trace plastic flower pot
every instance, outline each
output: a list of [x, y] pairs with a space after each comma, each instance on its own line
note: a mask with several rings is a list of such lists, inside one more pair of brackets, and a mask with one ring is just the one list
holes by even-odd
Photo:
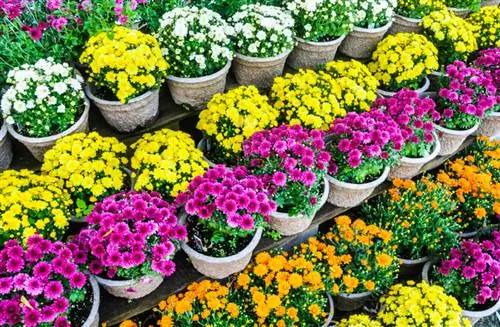
[[481, 123], [477, 131], [477, 134], [486, 136], [491, 137], [495, 136], [500, 134], [500, 112], [494, 112], [489, 116], [485, 117]]
[[[227, 277], [232, 274], [239, 272], [245, 269], [252, 257], [253, 252], [259, 243], [263, 232], [263, 227], [258, 227], [250, 243], [242, 250], [240, 252], [230, 256], [224, 257], [213, 257], [198, 252], [189, 246], [186, 241], [181, 242], [181, 247], [188, 256], [195, 269], [202, 274], [213, 279], [222, 279]], [[182, 213], [179, 218], [179, 224], [185, 224], [186, 220], [186, 214]]]
[[440, 79], [446, 75], [445, 73], [437, 71], [433, 71], [435, 72], [431, 72], [428, 76], [430, 83], [430, 85], [429, 89], [435, 91], [439, 91], [440, 87]]
[[287, 64], [291, 67], [296, 70], [309, 68], [313, 69], [318, 66], [334, 60], [338, 48], [345, 38], [345, 36], [341, 36], [331, 41], [323, 42], [317, 42], [307, 41], [300, 38], [296, 38], [297, 44], [288, 58]]
[[388, 176], [388, 180], [392, 180], [397, 178], [402, 179], [410, 179], [418, 174], [423, 166], [437, 157], [441, 149], [441, 145], [437, 136], [434, 132], [433, 134], [435, 142], [432, 153], [424, 157], [420, 158], [416, 158], [402, 157], [400, 161], [396, 166], [392, 167]]
[[339, 48], [340, 52], [350, 57], [357, 59], [363, 59], [370, 58], [371, 54], [375, 50], [377, 45], [383, 38], [386, 33], [392, 25], [392, 20], [384, 26], [377, 28], [366, 28], [354, 27], [353, 31], [349, 33]]
[[389, 34], [406, 33], [421, 33], [421, 29], [419, 25], [422, 19], [418, 19], [406, 17], [398, 14], [394, 14], [394, 20], [392, 25], [388, 32]]
[[427, 256], [414, 260], [399, 258], [400, 264], [399, 276], [403, 278], [414, 277], [418, 276], [422, 270], [422, 269], [426, 262], [427, 262], [431, 259]]
[[492, 6], [496, 6], [500, 4], [500, 0], [483, 0], [481, 3], [481, 7]]
[[203, 159], [208, 163], [210, 168], [214, 168], [217, 164], [213, 162], [207, 158], [207, 153], [209, 153], [210, 152], [212, 148], [211, 141], [208, 139], [204, 138], [197, 144], [197, 148], [202, 151], [203, 155]]
[[471, 12], [472, 11], [468, 8], [462, 8], [448, 7], [448, 10], [452, 12], [457, 16], [461, 18], [466, 18]]
[[88, 120], [89, 116], [90, 104], [87, 98], [85, 98], [85, 107], [83, 112], [80, 118], [69, 128], [63, 132], [51, 136], [38, 138], [34, 137], [27, 137], [17, 133], [12, 125], [8, 125], [8, 130], [11, 135], [14, 138], [24, 145], [38, 161], [43, 162], [45, 152], [46, 152], [53, 147], [57, 140], [64, 137], [75, 133], [86, 132], [89, 130]]
[[0, 171], [4, 170], [8, 168], [11, 162], [13, 157], [12, 148], [11, 142], [7, 133], [8, 127], [7, 129], [7, 125], [5, 122], [1, 125], [0, 130]]
[[100, 326], [99, 321], [99, 317], [100, 295], [100, 291], [99, 286], [96, 280], [93, 276], [89, 276], [89, 280], [92, 290], [92, 298], [93, 300], [91, 310], [88, 317], [83, 324], [82, 327], [98, 327]]
[[224, 92], [226, 84], [227, 75], [231, 66], [231, 62], [228, 62], [222, 69], [215, 73], [207, 76], [195, 78], [184, 78], [171, 76], [167, 77], [167, 84], [174, 102], [179, 105], [186, 105], [195, 109], [202, 109], [207, 104], [214, 94]]
[[119, 101], [109, 101], [101, 99], [92, 93], [93, 89], [91, 86], [86, 86], [85, 91], [87, 95], [95, 104], [98, 107], [106, 122], [120, 132], [131, 132], [140, 127], [144, 127], [156, 120], [159, 112], [159, 90], [149, 91], [139, 96], [129, 100], [128, 103], [124, 104]]
[[438, 138], [441, 144], [441, 149], [439, 153], [440, 156], [450, 155], [456, 152], [460, 147], [467, 137], [473, 134], [478, 128], [480, 124], [477, 124], [473, 127], [469, 129], [465, 130], [454, 130], [445, 128], [436, 124], [434, 124]]
[[[271, 216], [270, 224], [271, 228], [277, 231], [282, 235], [287, 236], [294, 235], [302, 232], [306, 230], [310, 225], [314, 217], [309, 217], [305, 214], [301, 214], [296, 216], [290, 216], [286, 213], [278, 212], [274, 212]], [[327, 201], [330, 189], [330, 186], [328, 181], [325, 176], [323, 184], [324, 184], [323, 194], [319, 200], [318, 212]]]
[[[428, 78], [426, 76], [424, 79], [424, 85], [421, 87], [415, 90], [415, 93], [416, 91], [421, 98], [423, 94], [423, 93], [427, 91], [430, 85], [430, 82]], [[380, 97], [389, 98], [395, 95], [397, 92], [386, 91], [386, 90], [381, 89], [377, 89], [377, 93]]]
[[349, 183], [343, 182], [331, 176], [327, 175], [327, 179], [330, 184], [330, 192], [328, 198], [328, 202], [338, 207], [354, 207], [358, 205], [368, 198], [372, 194], [376, 187], [382, 184], [387, 179], [390, 169], [389, 167], [386, 167], [380, 177], [370, 183], [358, 184]]
[[372, 292], [364, 292], [360, 293], [355, 293], [351, 294], [341, 293], [335, 297], [335, 306], [338, 310], [348, 312], [354, 311], [362, 308], [365, 303], [369, 301], [372, 297]]
[[288, 56], [292, 52], [290, 50], [273, 57], [267, 58], [252, 57], [236, 53], [235, 56], [232, 67], [237, 83], [241, 85], [254, 85], [260, 89], [266, 89], [270, 88], [275, 78], [283, 74], [284, 66]]
[[136, 280], [113, 280], [102, 278], [98, 276], [95, 276], [99, 284], [110, 294], [116, 297], [130, 299], [138, 299], [143, 297], [149, 294], [159, 287], [162, 282], [164, 278], [160, 275], [153, 275], [149, 276], [144, 276]]
[[[486, 317], [490, 316], [494, 314], [500, 310], [500, 298], [496, 303], [489, 308], [484, 310], [476, 311], [462, 310], [462, 315], [470, 320], [472, 327], [480, 320]], [[430, 277], [430, 271], [433, 266], [439, 261], [435, 260], [431, 260], [426, 263], [423, 268], [422, 273], [422, 279], [426, 281], [430, 284], [432, 284], [432, 281]]]
[[330, 294], [328, 293], [326, 293], [326, 295], [328, 299], [328, 309], [329, 311], [327, 313], [328, 315], [325, 322], [322, 326], [323, 327], [327, 327], [331, 326], [331, 322], [332, 322], [334, 314], [334, 302]]

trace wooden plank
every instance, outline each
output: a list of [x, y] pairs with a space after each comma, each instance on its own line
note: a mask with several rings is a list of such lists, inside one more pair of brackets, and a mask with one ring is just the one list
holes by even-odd
[[[155, 307], [159, 302], [170, 295], [181, 291], [187, 287], [191, 282], [199, 281], [206, 278], [194, 269], [183, 252], [180, 250], [175, 259], [177, 269], [174, 275], [164, 281], [156, 291], [141, 299], [130, 301], [113, 297], [108, 294], [104, 291], [101, 299], [100, 314], [101, 320], [109, 326], [115, 325], [125, 320], [135, 316]], [[340, 208], [327, 203], [318, 213], [307, 230], [302, 233], [305, 234], [315, 229], [320, 225], [352, 209], [353, 208]], [[295, 236], [284, 237], [278, 241], [274, 241], [268, 238], [263, 238], [257, 248], [255, 252], [267, 251], [296, 243], [296, 241], [302, 238], [301, 234]], [[450, 156], [439, 157], [425, 165], [421, 171], [423, 173], [431, 171], [442, 165]], [[371, 198], [380, 194], [391, 186], [391, 182], [385, 182], [376, 189], [370, 197]], [[461, 149], [467, 148], [475, 139], [471, 137], [462, 144]]]

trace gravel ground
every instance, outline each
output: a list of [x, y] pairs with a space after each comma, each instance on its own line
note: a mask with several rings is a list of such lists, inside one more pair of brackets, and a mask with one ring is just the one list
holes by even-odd
[[500, 311], [495, 315], [493, 315], [489, 317], [483, 319], [477, 323], [474, 327], [500, 327]]

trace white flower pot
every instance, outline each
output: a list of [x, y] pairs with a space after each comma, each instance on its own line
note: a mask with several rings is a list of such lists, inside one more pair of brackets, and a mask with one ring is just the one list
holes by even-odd
[[348, 34], [344, 41], [339, 48], [340, 52], [350, 57], [357, 59], [363, 59], [370, 58], [377, 45], [383, 38], [386, 33], [392, 25], [392, 19], [387, 24], [383, 26], [378, 28], [368, 29], [364, 28], [356, 27]]
[[99, 277], [95, 276], [99, 284], [110, 294], [116, 297], [130, 299], [136, 299], [141, 298], [149, 294], [159, 287], [162, 282], [164, 278], [160, 275], [152, 275], [150, 276], [144, 276], [137, 280], [112, 280]]
[[[215, 279], [222, 279], [245, 269], [252, 257], [253, 252], [259, 243], [263, 232], [263, 227], [258, 227], [250, 243], [241, 251], [233, 255], [225, 257], [212, 257], [198, 252], [189, 246], [186, 241], [181, 241], [181, 247], [188, 256], [194, 267], [197, 271], [206, 276]], [[181, 213], [179, 220], [180, 224], [185, 224], [186, 218], [186, 213]]]
[[400, 263], [399, 276], [406, 277], [410, 277], [418, 276], [422, 270], [422, 269], [426, 262], [427, 262], [431, 259], [427, 256], [414, 260], [399, 258]]
[[[423, 93], [427, 91], [430, 85], [430, 82], [428, 78], [426, 77], [424, 77], [424, 85], [421, 87], [415, 90], [414, 91], [418, 93], [419, 97], [422, 97]], [[377, 89], [377, 94], [381, 97], [385, 98], [389, 98], [395, 95], [397, 92], [386, 91], [382, 89]]]
[[327, 313], [328, 315], [325, 322], [322, 326], [323, 327], [327, 327], [331, 326], [334, 314], [334, 302], [330, 294], [328, 293], [326, 293], [326, 295], [328, 299], [328, 309], [329, 311]]
[[92, 293], [92, 305], [91, 310], [88, 317], [83, 324], [82, 327], [99, 327], [99, 317], [100, 295], [100, 291], [99, 286], [96, 280], [93, 276], [89, 276], [89, 281], [91, 285]]
[[482, 135], [490, 137], [492, 137], [500, 134], [500, 112], [494, 112], [489, 116], [485, 117], [481, 123], [477, 131], [477, 135]]
[[418, 174], [423, 166], [436, 158], [441, 150], [440, 142], [436, 134], [434, 132], [433, 134], [435, 142], [433, 151], [428, 156], [421, 158], [416, 158], [402, 157], [400, 161], [396, 166], [392, 167], [388, 176], [388, 180], [392, 180], [397, 178], [402, 179], [410, 179]]
[[0, 171], [4, 170], [8, 168], [11, 162], [13, 157], [11, 141], [10, 140], [7, 132], [8, 128], [7, 129], [7, 125], [5, 122], [1, 125], [0, 130]]
[[421, 33], [421, 28], [418, 24], [423, 20], [421, 19], [417, 19], [403, 16], [398, 14], [394, 14], [394, 20], [392, 25], [388, 33], [393, 35], [399, 33]]
[[34, 137], [27, 137], [17, 133], [12, 125], [8, 125], [8, 130], [12, 137], [16, 139], [26, 147], [38, 161], [43, 162], [45, 152], [52, 148], [58, 139], [62, 138], [69, 135], [82, 132], [87, 132], [89, 129], [88, 121], [90, 106], [90, 104], [87, 98], [85, 98], [85, 107], [83, 112], [80, 118], [69, 128], [63, 132], [51, 136], [38, 138]]
[[476, 125], [470, 129], [466, 130], [453, 130], [445, 128], [436, 124], [433, 124], [441, 144], [441, 151], [439, 152], [439, 156], [443, 156], [450, 155], [456, 152], [460, 147], [467, 137], [473, 134], [478, 128], [479, 124]]
[[433, 71], [435, 72], [431, 72], [428, 76], [430, 82], [430, 86], [429, 89], [435, 91], [439, 91], [440, 87], [440, 81], [445, 75], [446, 77], [446, 73], [438, 71]]
[[186, 105], [195, 109], [202, 109], [210, 100], [215, 94], [224, 92], [226, 84], [227, 75], [231, 66], [230, 60], [222, 69], [215, 73], [207, 76], [195, 78], [186, 78], [170, 76], [167, 79], [167, 84], [174, 102], [179, 105]]
[[461, 18], [466, 18], [471, 12], [472, 11], [468, 8], [460, 8], [448, 7], [448, 10], [452, 12], [457, 16]]
[[483, 0], [481, 4], [481, 7], [490, 6], [496, 6], [500, 4], [500, 0]]
[[267, 58], [252, 57], [236, 53], [235, 56], [232, 67], [237, 83], [241, 85], [254, 85], [260, 89], [266, 89], [270, 88], [275, 78], [283, 74], [284, 66], [287, 59], [291, 51], [291, 50], [273, 57]]
[[[307, 229], [310, 225], [314, 217], [309, 217], [304, 214], [297, 215], [292, 217], [286, 213], [278, 212], [274, 212], [271, 216], [270, 224], [271, 228], [281, 233], [281, 235], [286, 236], [294, 235], [302, 232]], [[323, 193], [321, 197], [318, 202], [318, 207], [316, 212], [320, 210], [322, 206], [326, 203], [328, 198], [330, 187], [328, 181], [325, 176], [323, 184], [324, 186]]]
[[387, 178], [390, 170], [387, 166], [379, 178], [369, 183], [359, 184], [355, 184], [343, 182], [331, 176], [327, 175], [327, 178], [330, 184], [330, 191], [328, 199], [328, 202], [338, 207], [343, 207], [345, 208], [354, 207], [360, 204], [372, 194], [376, 187], [382, 184]]
[[318, 66], [334, 60], [336, 55], [337, 50], [346, 36], [340, 36], [334, 40], [325, 42], [314, 42], [305, 40], [300, 38], [296, 38], [297, 44], [288, 58], [287, 64], [294, 69], [298, 70], [301, 69], [314, 69]]
[[101, 99], [93, 94], [91, 86], [86, 86], [85, 91], [88, 97], [93, 101], [100, 111], [107, 123], [116, 129], [121, 132], [131, 132], [140, 127], [144, 127], [156, 120], [159, 112], [159, 90], [149, 91], [128, 101], [128, 103], [124, 104], [118, 101], [109, 101]]
[[213, 162], [206, 157], [206, 154], [209, 153], [212, 147], [211, 145], [211, 141], [208, 139], [204, 138], [197, 144], [197, 148], [203, 153], [203, 158], [208, 164], [210, 168], [214, 168], [217, 164]]
[[351, 294], [341, 293], [335, 297], [335, 303], [336, 309], [346, 312], [354, 311], [362, 308], [365, 303], [370, 300], [372, 296], [372, 292], [364, 292], [360, 293], [355, 293]]

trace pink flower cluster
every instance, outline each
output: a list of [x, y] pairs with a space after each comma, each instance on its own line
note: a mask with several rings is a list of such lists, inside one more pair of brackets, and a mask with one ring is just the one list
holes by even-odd
[[[330, 159], [329, 153], [325, 151], [324, 132], [317, 130], [309, 130], [304, 128], [299, 125], [290, 126], [286, 125], [281, 126], [268, 130], [257, 132], [244, 142], [243, 147], [244, 155], [250, 162], [249, 167], [259, 175], [262, 175], [266, 182], [271, 181], [275, 187], [285, 187], [288, 182], [300, 183], [308, 187], [312, 187], [322, 175], [318, 172], [326, 172], [327, 166]], [[261, 174], [263, 171], [270, 174]]]
[[7, 15], [11, 20], [15, 19], [21, 15], [24, 9], [24, 4], [25, 0], [3, 0], [1, 1], [0, 2], [0, 16], [2, 16]]
[[403, 138], [408, 142], [418, 144], [422, 141], [429, 143], [433, 142], [433, 121], [438, 121], [441, 117], [437, 111], [435, 102], [430, 98], [420, 98], [417, 92], [407, 89], [403, 89], [390, 98], [378, 98], [374, 103], [372, 109], [378, 109], [386, 112], [399, 124]]
[[454, 63], [447, 66], [446, 71], [449, 81], [447, 87], [440, 88], [438, 102], [442, 116], [446, 120], [452, 119], [458, 113], [474, 116], [480, 118], [484, 117], [486, 111], [492, 108], [496, 103], [496, 88], [490, 75], [483, 72], [479, 69], [467, 66], [463, 61], [455, 61]]
[[51, 325], [57, 327], [66, 327], [70, 326], [67, 313], [70, 306], [70, 295], [72, 290], [83, 289], [87, 282], [87, 276], [78, 270], [77, 263], [82, 260], [82, 253], [74, 253], [71, 247], [65, 245], [61, 242], [52, 242], [35, 235], [28, 239], [26, 250], [15, 240], [7, 241], [0, 253], [0, 326], [23, 326], [32, 327], [40, 325]]
[[255, 176], [249, 174], [247, 169], [243, 167], [236, 167], [230, 170], [221, 164], [207, 171], [203, 176], [196, 176], [189, 186], [187, 191], [179, 195], [176, 200], [178, 205], [185, 205], [185, 210], [188, 215], [198, 217], [206, 221], [210, 220], [215, 224], [219, 224], [222, 229], [228, 226], [231, 228], [239, 228], [243, 230], [250, 231], [254, 230], [257, 225], [261, 225], [264, 220], [268, 220], [270, 214], [276, 210], [276, 205], [274, 201], [270, 200], [266, 189], [261, 179]]
[[493, 240], [487, 240], [477, 243], [467, 240], [462, 242], [460, 248], [451, 249], [451, 259], [443, 261], [437, 271], [446, 276], [453, 270], [460, 271], [463, 277], [468, 280], [474, 282], [474, 287], [477, 291], [476, 300], [477, 304], [483, 304], [490, 300], [497, 301], [500, 297], [500, 232], [492, 232]]
[[342, 156], [342, 160], [337, 156], [332, 156], [332, 161], [329, 167], [329, 173], [334, 176], [340, 167], [346, 162], [350, 168], [357, 168], [366, 160], [376, 159], [387, 160], [391, 158], [393, 152], [401, 150], [405, 140], [399, 124], [389, 115], [378, 109], [374, 109], [369, 112], [355, 113], [357, 112], [349, 112], [345, 117], [336, 119], [333, 124], [328, 133], [333, 139], [334, 152]]
[[171, 260], [177, 249], [178, 241], [185, 239], [187, 234], [185, 227], [177, 224], [176, 210], [174, 206], [163, 200], [159, 193], [144, 193], [128, 192], [111, 196], [96, 204], [93, 211], [87, 218], [90, 227], [81, 231], [74, 239], [74, 243], [88, 254], [88, 269], [92, 274], [97, 275], [106, 272], [108, 278], [114, 278], [117, 274], [122, 277], [126, 276], [133, 277], [126, 273], [133, 268], [138, 268], [151, 263], [152, 270], [165, 276], [171, 276], [175, 271], [175, 263]]
[[479, 55], [475, 62], [475, 66], [476, 66], [491, 74], [496, 87], [498, 92], [500, 88], [500, 48], [492, 48], [490, 49], [482, 50]]

